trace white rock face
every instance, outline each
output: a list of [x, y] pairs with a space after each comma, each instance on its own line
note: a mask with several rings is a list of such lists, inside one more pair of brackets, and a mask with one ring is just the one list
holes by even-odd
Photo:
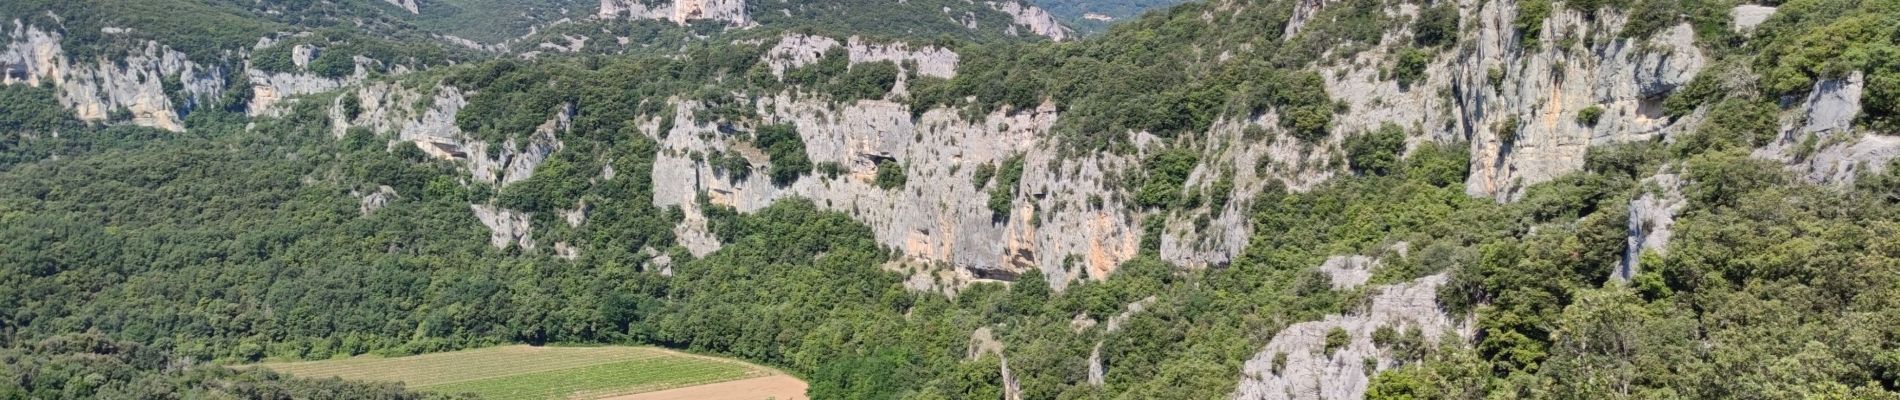
[[253, 95], [248, 112], [253, 116], [280, 116], [288, 107], [278, 107], [293, 97], [335, 90], [346, 84], [343, 80], [325, 78], [309, 74], [281, 73], [271, 73], [255, 69], [247, 69], [246, 74], [252, 86]]
[[[194, 63], [185, 54], [149, 41], [142, 50], [131, 51], [115, 59], [71, 60], [61, 44], [62, 36], [14, 21], [10, 42], [0, 49], [0, 65], [13, 66], [3, 79], [5, 84], [50, 85], [54, 87], [60, 104], [74, 111], [79, 120], [104, 123], [116, 112], [126, 112], [132, 124], [178, 132], [185, 130], [179, 111], [196, 107], [198, 103], [218, 99], [226, 84], [219, 69]], [[173, 97], [166, 92], [165, 83], [168, 79], [178, 83], [186, 104], [174, 104]]]
[[1065, 41], [1075, 36], [1071, 29], [1061, 24], [1059, 20], [1044, 9], [1026, 4], [1018, 0], [986, 1], [991, 8], [1011, 16], [1015, 25], [1008, 28], [1007, 32], [1013, 35], [1017, 34], [1018, 27], [1026, 30], [1031, 34], [1046, 37], [1054, 41]]
[[294, 46], [292, 52], [292, 57], [293, 65], [299, 68], [307, 68], [312, 60], [318, 56], [319, 49], [309, 45], [300, 44]]
[[[900, 69], [907, 68], [906, 63], [915, 63], [918, 75], [949, 79], [955, 77], [960, 55], [951, 50], [934, 46], [924, 46], [912, 51], [909, 44], [899, 42], [879, 44], [852, 35], [845, 46], [851, 65], [888, 61], [898, 64]], [[784, 36], [777, 45], [767, 51], [766, 61], [775, 76], [783, 77], [785, 71], [816, 63], [827, 52], [842, 45], [836, 40], [828, 37], [792, 33]]]
[[1369, 280], [1372, 274], [1372, 269], [1377, 266], [1377, 261], [1371, 257], [1355, 255], [1353, 256], [1334, 256], [1329, 258], [1321, 265], [1320, 270], [1328, 275], [1332, 286], [1334, 290], [1342, 290], [1354, 288], [1364, 284]]
[[[1454, 319], [1438, 310], [1435, 291], [1449, 279], [1443, 274], [1426, 277], [1406, 284], [1381, 286], [1368, 309], [1352, 314], [1327, 316], [1323, 320], [1294, 324], [1281, 331], [1254, 357], [1245, 363], [1239, 385], [1233, 399], [1363, 399], [1371, 376], [1380, 370], [1396, 366], [1386, 350], [1377, 348], [1370, 336], [1381, 326], [1402, 332], [1412, 328], [1420, 329], [1428, 343], [1435, 343], [1449, 331], [1468, 338], [1469, 331], [1458, 331]], [[1336, 327], [1348, 333], [1350, 341], [1329, 355], [1325, 351], [1325, 335]], [[1275, 368], [1274, 359], [1283, 353], [1286, 360], [1284, 367]], [[1375, 371], [1366, 371], [1365, 359], [1376, 359]]]
[[1627, 245], [1622, 261], [1610, 278], [1626, 282], [1640, 272], [1640, 255], [1646, 251], [1663, 252], [1672, 235], [1675, 218], [1687, 205], [1681, 191], [1681, 182], [1679, 177], [1673, 174], [1659, 174], [1644, 180], [1644, 186], [1653, 185], [1661, 189], [1661, 193], [1647, 192], [1630, 202]]
[[1766, 6], [1751, 4], [1745, 4], [1737, 6], [1731, 10], [1734, 31], [1743, 33], [1752, 32], [1754, 28], [1771, 16], [1776, 11], [1776, 7]]
[[[1102, 278], [1136, 253], [1139, 231], [1118, 198], [1098, 198], [1101, 208], [1088, 207], [1090, 194], [1112, 193], [1120, 183], [1104, 179], [1103, 171], [1125, 168], [1130, 161], [1104, 156], [1051, 163], [1055, 148], [1045, 141], [1056, 116], [1053, 106], [1012, 112], [998, 111], [976, 121], [964, 120], [957, 110], [931, 110], [914, 119], [906, 105], [887, 101], [863, 101], [841, 105], [787, 93], [761, 99], [755, 104], [765, 123], [789, 123], [797, 127], [813, 163], [839, 163], [847, 172], [835, 178], [812, 174], [780, 187], [762, 174], [741, 181], [691, 156], [716, 152], [751, 154], [756, 170], [769, 164], [762, 154], [736, 144], [715, 125], [695, 123], [696, 104], [678, 101], [671, 133], [651, 132], [663, 148], [653, 168], [656, 207], [681, 206], [693, 221], [696, 201], [703, 192], [710, 202], [751, 213], [785, 197], [806, 197], [821, 207], [848, 213], [870, 226], [880, 241], [902, 251], [909, 259], [947, 263], [967, 270], [979, 278], [1010, 278], [1031, 268], [1040, 269], [1058, 289], [1081, 277]], [[999, 165], [1016, 154], [1024, 157], [1025, 172], [1007, 218], [997, 218], [988, 205], [987, 189], [974, 186], [971, 176], [980, 164]], [[872, 184], [881, 159], [905, 165], [908, 185], [887, 191]], [[1078, 262], [1063, 263], [1072, 255]]]
[[[550, 118], [536, 129], [503, 143], [489, 143], [474, 139], [463, 132], [455, 122], [460, 109], [467, 105], [467, 94], [454, 87], [441, 85], [433, 95], [421, 93], [396, 84], [376, 83], [357, 87], [341, 95], [357, 97], [362, 111], [356, 119], [349, 119], [341, 112], [341, 98], [331, 106], [333, 133], [340, 137], [349, 127], [364, 127], [381, 134], [394, 133], [396, 142], [411, 142], [426, 154], [439, 159], [463, 162], [471, 178], [477, 181], [503, 186], [531, 178], [537, 167], [565, 146], [557, 135], [567, 133], [575, 108], [570, 104], [550, 112]], [[425, 103], [430, 106], [423, 108], [417, 106]]]
[[1818, 81], [1804, 103], [1806, 124], [1798, 131], [1802, 134], [1839, 133], [1851, 131], [1853, 119], [1860, 114], [1862, 93], [1865, 85], [1862, 73], [1857, 71], [1842, 79]]
[[491, 230], [491, 245], [497, 248], [505, 249], [511, 246], [519, 246], [525, 250], [531, 250], [536, 247], [531, 235], [531, 219], [528, 214], [500, 208], [495, 206], [471, 204], [470, 207], [480, 222]]
[[[70, 59], [61, 44], [62, 36], [14, 21], [13, 41], [0, 48], [0, 65], [16, 66], [19, 74], [8, 73], [3, 79], [5, 84], [53, 85], [61, 104], [73, 110], [78, 119], [104, 123], [117, 112], [124, 112], [132, 124], [180, 132], [184, 130], [182, 114], [220, 98], [231, 83], [226, 82], [224, 70], [235, 66], [202, 65], [188, 59], [186, 55], [155, 42], [147, 42], [144, 49], [90, 61]], [[285, 101], [295, 96], [326, 92], [366, 79], [371, 66], [380, 66], [379, 61], [355, 57], [356, 69], [352, 76], [339, 79], [324, 78], [310, 73], [269, 73], [246, 67], [243, 72], [250, 83], [253, 94], [248, 107], [252, 116], [273, 116], [283, 114]], [[300, 68], [307, 66], [322, 50], [315, 47], [300, 45], [292, 49], [292, 63]], [[253, 50], [275, 46], [276, 40], [265, 36]], [[174, 93], [167, 93], [166, 81], [177, 83]], [[399, 74], [407, 71], [399, 65], [393, 72]]]
[[405, 10], [413, 14], [419, 14], [419, 7], [416, 0], [384, 0], [389, 3]]
[[744, 0], [661, 0], [659, 4], [649, 5], [654, 0], [602, 0], [598, 15], [604, 19], [626, 18], [631, 19], [665, 20], [684, 25], [690, 22], [702, 20], [719, 21], [738, 26], [752, 25]]
[[391, 187], [384, 185], [378, 187], [377, 191], [366, 195], [361, 196], [359, 211], [363, 215], [368, 215], [382, 208], [395, 199], [399, 198], [398, 193]]
[[[1580, 38], [1589, 30], [1598, 29], [1597, 37], [1616, 37], [1626, 17], [1607, 11], [1598, 13], [1595, 23], [1581, 13], [1571, 10], [1556, 11], [1545, 21], [1536, 52], [1525, 50], [1510, 24], [1515, 2], [1486, 2], [1475, 20], [1480, 23], [1473, 51], [1460, 62], [1453, 87], [1464, 134], [1471, 141], [1472, 169], [1465, 188], [1472, 195], [1511, 200], [1525, 187], [1580, 169], [1589, 146], [1643, 140], [1693, 127], [1693, 118], [1663, 119], [1660, 105], [1664, 96], [1692, 79], [1708, 61], [1694, 43], [1693, 30], [1686, 23], [1655, 34], [1650, 40], [1614, 39], [1588, 46], [1588, 53], [1559, 48], [1565, 32], [1575, 29]], [[1576, 113], [1593, 105], [1603, 108], [1603, 116], [1595, 126], [1585, 126], [1575, 121]], [[1502, 125], [1515, 119], [1516, 140], [1507, 142], [1498, 135]], [[1495, 87], [1488, 82], [1490, 68], [1501, 72], [1502, 87]]]
[[1860, 114], [1865, 83], [1863, 73], [1856, 71], [1842, 78], [1818, 81], [1805, 100], [1784, 115], [1781, 133], [1777, 140], [1755, 152], [1753, 156], [1788, 163], [1792, 170], [1808, 182], [1850, 184], [1862, 173], [1880, 173], [1887, 169], [1891, 160], [1900, 156], [1900, 137], [1874, 132], [1861, 132], [1852, 124]]

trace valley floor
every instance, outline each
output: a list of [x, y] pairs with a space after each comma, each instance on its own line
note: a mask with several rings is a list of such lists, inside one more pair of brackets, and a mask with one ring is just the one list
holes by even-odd
[[448, 394], [473, 393], [484, 399], [552, 399], [607, 398], [620, 400], [683, 399], [803, 399], [805, 382], [771, 369], [737, 361], [648, 347], [550, 347], [515, 345], [471, 350], [391, 358], [369, 356], [319, 361], [259, 364], [254, 366], [306, 378], [339, 378], [358, 381], [399, 382], [415, 390]]

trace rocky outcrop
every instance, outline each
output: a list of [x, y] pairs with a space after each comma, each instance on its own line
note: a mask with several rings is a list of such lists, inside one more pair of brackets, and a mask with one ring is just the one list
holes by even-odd
[[[206, 103], [219, 99], [233, 82], [227, 82], [227, 70], [240, 69], [252, 92], [247, 108], [252, 116], [280, 116], [294, 97], [330, 91], [366, 79], [370, 70], [381, 69], [381, 62], [359, 56], [354, 58], [356, 69], [350, 77], [328, 78], [300, 70], [321, 54], [322, 48], [298, 44], [291, 51], [292, 64], [301, 71], [269, 72], [249, 67], [246, 53], [240, 53], [227, 65], [208, 65], [189, 59], [186, 54], [152, 41], [147, 41], [142, 49], [91, 60], [71, 60], [62, 44], [63, 35], [15, 21], [10, 43], [0, 50], [0, 65], [11, 66], [18, 72], [0, 77], [7, 84], [49, 85], [55, 88], [59, 102], [73, 111], [78, 119], [92, 122], [127, 123], [179, 132], [184, 131], [183, 116]], [[261, 50], [278, 44], [278, 40], [265, 36], [252, 50]], [[408, 68], [398, 66], [390, 70], [396, 74], [406, 73]], [[129, 31], [124, 29], [109, 29], [106, 33], [116, 35]]]
[[403, 9], [413, 14], [419, 14], [418, 0], [384, 0], [395, 6]]
[[360, 205], [359, 210], [362, 215], [368, 215], [384, 207], [399, 197], [396, 191], [393, 188], [383, 185], [378, 187], [376, 191], [368, 194], [356, 194], [360, 199]]
[[1026, 30], [1029, 34], [1046, 37], [1054, 41], [1065, 41], [1075, 36], [1071, 29], [1064, 25], [1052, 14], [1043, 9], [1022, 2], [1018, 0], [986, 1], [988, 6], [1011, 17], [1014, 25], [1006, 28], [1006, 33], [1012, 35], [1020, 34], [1019, 29]]
[[[1693, 127], [1694, 117], [1672, 119], [1662, 117], [1661, 100], [1694, 77], [1708, 61], [1694, 43], [1693, 29], [1685, 23], [1657, 33], [1648, 40], [1618, 38], [1625, 16], [1606, 11], [1592, 17], [1569, 9], [1555, 10], [1542, 26], [1536, 43], [1528, 48], [1511, 25], [1516, 5], [1511, 2], [1489, 2], [1482, 5], [1475, 20], [1481, 23], [1469, 54], [1462, 59], [1451, 86], [1456, 97], [1464, 136], [1470, 139], [1472, 168], [1465, 190], [1473, 195], [1511, 200], [1526, 186], [1581, 169], [1584, 156], [1590, 146], [1648, 139]], [[1594, 106], [1602, 108], [1603, 116], [1593, 127], [1577, 123], [1575, 116], [1581, 110]], [[1563, 47], [1574, 41], [1586, 51]], [[1578, 39], [1590, 38], [1595, 30], [1596, 43]]]
[[[1103, 325], [1103, 333], [1110, 334], [1120, 331], [1121, 327], [1129, 320], [1138, 314], [1144, 312], [1159, 299], [1154, 296], [1150, 296], [1141, 300], [1127, 304], [1122, 312], [1108, 318], [1107, 323]], [[1102, 361], [1101, 352], [1106, 342], [1098, 340], [1092, 349], [1088, 361], [1088, 370], [1087, 381], [1091, 386], [1105, 386], [1106, 365]], [[1071, 325], [1079, 332], [1096, 326], [1095, 322], [1084, 314], [1076, 316], [1075, 321]]]
[[1000, 370], [1000, 375], [1003, 381], [1004, 400], [1023, 400], [1019, 379], [1015, 378], [1009, 366], [1008, 359], [1004, 354], [1005, 347], [1001, 342], [995, 339], [989, 327], [983, 327], [973, 331], [968, 347], [969, 351], [968, 358], [977, 359], [987, 355], [993, 355], [999, 358]]
[[570, 128], [574, 107], [570, 104], [551, 111], [549, 119], [531, 132], [524, 132], [501, 143], [490, 143], [473, 138], [464, 133], [456, 123], [457, 115], [472, 94], [451, 86], [437, 86], [433, 94], [420, 92], [394, 83], [376, 83], [356, 87], [339, 95], [356, 97], [361, 110], [354, 119], [343, 115], [340, 96], [330, 108], [333, 133], [340, 137], [349, 127], [364, 127], [381, 134], [393, 134], [394, 142], [409, 142], [431, 157], [462, 163], [473, 180], [503, 186], [531, 178], [537, 168], [553, 154], [565, 146], [558, 136]]
[[1731, 10], [1732, 26], [1733, 30], [1740, 33], [1745, 33], [1752, 32], [1754, 28], [1763, 22], [1775, 13], [1776, 7], [1751, 4], [1745, 4], [1737, 6]]
[[1295, 37], [1305, 25], [1305, 23], [1317, 14], [1325, 4], [1326, 0], [1299, 0], [1294, 6], [1287, 23], [1283, 31], [1282, 39], [1290, 39]]
[[280, 116], [288, 108], [280, 107], [297, 96], [326, 92], [338, 89], [346, 83], [342, 80], [325, 78], [307, 74], [285, 73], [273, 73], [255, 69], [246, 69], [247, 77], [252, 86], [252, 98], [248, 108], [252, 116]]
[[[657, 207], [681, 206], [689, 216], [680, 233], [697, 233], [694, 203], [703, 195], [710, 203], [751, 213], [785, 197], [806, 197], [821, 207], [848, 213], [871, 227], [879, 241], [900, 250], [908, 259], [953, 265], [985, 279], [1010, 279], [1028, 269], [1040, 269], [1058, 289], [1081, 277], [1105, 278], [1117, 265], [1135, 255], [1139, 232], [1121, 200], [1111, 195], [1121, 183], [1107, 178], [1107, 171], [1126, 169], [1131, 163], [1126, 159], [1104, 155], [1058, 161], [1048, 133], [1057, 116], [1052, 105], [1030, 110], [998, 111], [976, 120], [966, 120], [954, 109], [930, 110], [913, 119], [907, 105], [888, 101], [863, 101], [839, 105], [820, 99], [786, 93], [757, 100], [755, 107], [765, 123], [790, 123], [797, 128], [812, 163], [837, 163], [844, 171], [835, 177], [814, 173], [783, 185], [761, 177], [741, 179], [702, 160], [705, 154], [747, 152], [718, 124], [696, 122], [697, 104], [676, 101], [672, 132], [649, 132], [663, 148], [652, 170]], [[1023, 156], [1025, 173], [1006, 217], [989, 209], [987, 189], [971, 183], [978, 165], [999, 165], [1013, 156]], [[909, 184], [892, 190], [879, 189], [872, 181], [881, 165], [892, 162], [903, 166]], [[763, 154], [749, 157], [757, 170], [768, 166]]]
[[[1279, 126], [1277, 113], [1270, 112], [1252, 119], [1217, 121], [1206, 135], [1207, 145], [1199, 146], [1206, 154], [1189, 177], [1187, 189], [1220, 192], [1214, 187], [1231, 171], [1231, 188], [1216, 194], [1229, 197], [1220, 209], [1203, 208], [1173, 215], [1167, 222], [1160, 244], [1161, 256], [1168, 261], [1187, 267], [1200, 267], [1226, 265], [1243, 250], [1252, 235], [1251, 211], [1256, 198], [1271, 186], [1282, 185], [1286, 190], [1303, 191], [1329, 180], [1340, 171], [1325, 165], [1340, 152], [1333, 146], [1310, 146], [1287, 135]], [[1249, 131], [1282, 136], [1276, 140], [1252, 137]], [[1221, 166], [1234, 166], [1229, 171]]]
[[[257, 69], [246, 65], [245, 74], [252, 87], [252, 98], [247, 108], [252, 116], [280, 116], [301, 96], [329, 92], [367, 80], [372, 70], [379, 70], [382, 62], [362, 56], [354, 56], [352, 74], [341, 77], [327, 77], [308, 71], [309, 63], [325, 51], [321, 47], [298, 43], [292, 49], [292, 62], [296, 70], [274, 72]], [[278, 41], [264, 37], [252, 50], [259, 51], [278, 45]], [[408, 68], [399, 65], [390, 71], [395, 74], [409, 73]]]
[[1675, 218], [1687, 205], [1681, 190], [1682, 184], [1678, 176], [1671, 174], [1659, 174], [1644, 180], [1643, 187], [1654, 187], [1657, 191], [1646, 191], [1639, 197], [1631, 201], [1629, 207], [1628, 235], [1625, 253], [1618, 267], [1610, 277], [1615, 280], [1627, 281], [1640, 272], [1640, 259], [1644, 252], [1663, 252], [1672, 235]]
[[491, 205], [470, 204], [471, 209], [479, 221], [491, 231], [491, 245], [497, 248], [504, 249], [513, 246], [518, 246], [525, 250], [531, 250], [535, 248], [535, 243], [532, 238], [531, 218], [528, 214], [511, 210], [504, 209]]
[[[1437, 343], [1442, 336], [1454, 333], [1468, 338], [1470, 331], [1460, 331], [1454, 319], [1437, 309], [1436, 292], [1449, 278], [1441, 273], [1403, 284], [1381, 286], [1373, 289], [1376, 294], [1366, 309], [1343, 315], [1330, 315], [1321, 320], [1294, 324], [1277, 333], [1266, 346], [1244, 365], [1239, 385], [1234, 394], [1234, 399], [1363, 399], [1370, 377], [1379, 371], [1398, 366], [1389, 349], [1381, 349], [1372, 339], [1373, 333], [1383, 326], [1400, 332], [1417, 329], [1428, 343]], [[1349, 339], [1341, 346], [1329, 350], [1326, 346], [1326, 335], [1336, 329], [1344, 331]]]
[[1329, 276], [1331, 285], [1334, 290], [1344, 290], [1354, 288], [1364, 284], [1371, 278], [1373, 268], [1377, 266], [1377, 260], [1370, 257], [1359, 255], [1351, 256], [1336, 256], [1328, 258], [1320, 267], [1321, 272], [1325, 273]]
[[[502, 144], [494, 144], [478, 141], [466, 141], [470, 169], [473, 177], [484, 182], [505, 185], [525, 180], [533, 176], [535, 170], [551, 155], [565, 146], [556, 133], [565, 133], [569, 128], [574, 109], [571, 105], [565, 105], [524, 140], [510, 139]], [[490, 146], [500, 146], [497, 151], [488, 150]]]
[[683, 25], [691, 22], [704, 20], [722, 22], [732, 25], [744, 26], [752, 24], [744, 0], [601, 0], [598, 16], [604, 19], [626, 18], [631, 19], [665, 20]]
[[[78, 120], [95, 122], [123, 122], [177, 132], [184, 130], [181, 112], [197, 107], [201, 102], [217, 99], [226, 86], [222, 68], [194, 63], [185, 54], [154, 42], [147, 42], [142, 49], [127, 52], [115, 59], [75, 60], [70, 58], [63, 47], [61, 34], [13, 21], [11, 40], [0, 52], [0, 65], [13, 66], [3, 79], [5, 84], [48, 85], [54, 88], [59, 102], [73, 111]], [[167, 84], [176, 85], [174, 93], [167, 90]], [[175, 104], [174, 98], [183, 100], [184, 104]]]
[[1884, 172], [1894, 158], [1900, 157], [1900, 137], [1857, 129], [1854, 123], [1861, 113], [1861, 101], [1865, 86], [1865, 77], [1857, 71], [1843, 77], [1818, 81], [1805, 99], [1782, 118], [1781, 133], [1775, 141], [1755, 152], [1753, 156], [1787, 163], [1794, 172], [1808, 182], [1850, 184], [1861, 174]]
[[823, 57], [826, 52], [844, 46], [851, 65], [886, 61], [896, 63], [902, 70], [914, 65], [917, 75], [949, 79], [955, 77], [960, 55], [948, 49], [935, 46], [924, 46], [912, 50], [910, 45], [902, 42], [884, 43], [874, 43], [856, 36], [851, 36], [843, 46], [835, 39], [828, 37], [791, 33], [781, 38], [778, 44], [767, 51], [765, 60], [775, 76], [782, 77], [786, 71], [815, 63]]

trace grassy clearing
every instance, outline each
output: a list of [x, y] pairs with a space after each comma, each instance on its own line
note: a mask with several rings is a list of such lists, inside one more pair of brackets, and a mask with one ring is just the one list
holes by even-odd
[[261, 364], [257, 366], [302, 377], [337, 377], [354, 380], [401, 382], [412, 388], [440, 393], [474, 393], [486, 399], [550, 399], [589, 398], [636, 393], [773, 375], [775, 371], [743, 363], [653, 348], [631, 347], [535, 347], [519, 345], [397, 358], [364, 357], [321, 361]]

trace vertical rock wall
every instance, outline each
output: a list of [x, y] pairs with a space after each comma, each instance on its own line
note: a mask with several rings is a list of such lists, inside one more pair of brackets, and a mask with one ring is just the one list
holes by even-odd
[[[214, 101], [226, 86], [221, 68], [196, 64], [182, 53], [149, 41], [142, 50], [128, 52], [119, 59], [74, 60], [65, 52], [60, 34], [13, 21], [12, 41], [0, 51], [0, 64], [14, 68], [3, 79], [5, 84], [46, 85], [54, 86], [59, 103], [73, 110], [80, 121], [107, 122], [117, 112], [129, 117], [127, 121], [115, 121], [179, 132], [185, 130], [179, 110], [187, 110], [205, 101]], [[168, 80], [177, 84], [183, 104], [177, 104], [165, 88]]]

